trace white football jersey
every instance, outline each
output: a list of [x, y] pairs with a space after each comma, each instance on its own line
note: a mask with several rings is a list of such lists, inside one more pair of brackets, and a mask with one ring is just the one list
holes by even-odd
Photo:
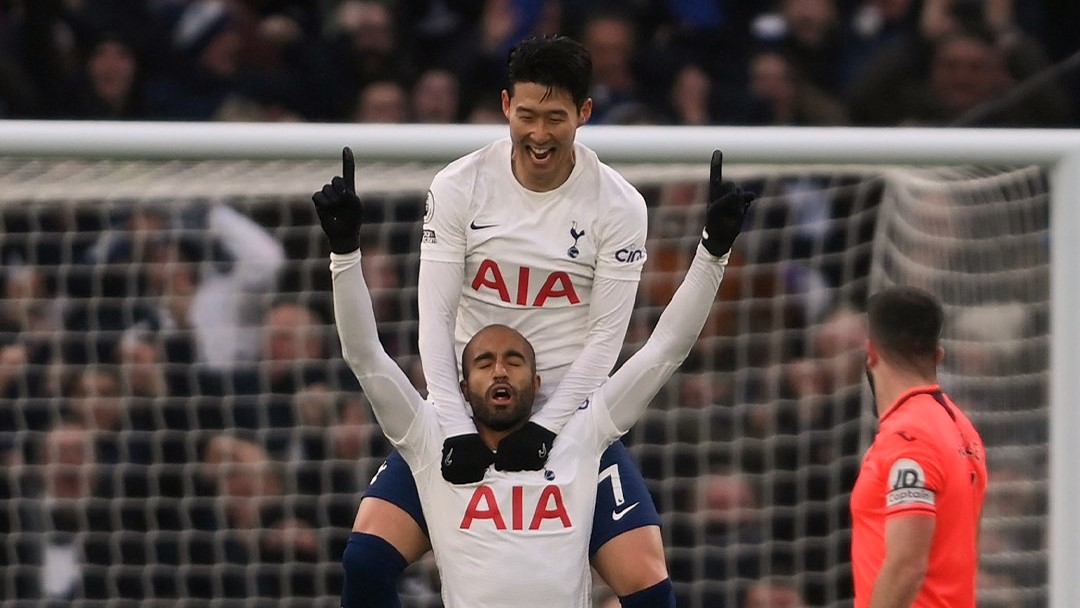
[[503, 138], [450, 164], [434, 178], [428, 197], [421, 248], [421, 259], [466, 264], [455, 328], [456, 355], [458, 359], [468, 339], [485, 326], [497, 323], [514, 327], [533, 343], [537, 357], [537, 369], [544, 381], [536, 405], [544, 403], [585, 344], [594, 276], [638, 281], [646, 256], [647, 211], [643, 197], [621, 175], [599, 161], [596, 154], [581, 144], [575, 144], [575, 166], [565, 184], [544, 194], [527, 190], [516, 180], [511, 167], [511, 141]]
[[[433, 403], [424, 400], [401, 369], [380, 344], [370, 296], [360, 270], [360, 252], [331, 256], [335, 319], [344, 357], [366, 393], [383, 433], [400, 452], [413, 472], [443, 583], [443, 598], [447, 608], [536, 607], [589, 607], [591, 582], [588, 554], [601, 454], [614, 440], [634, 424], [661, 387], [689, 353], [707, 317], [723, 276], [726, 258], [714, 258], [699, 244], [691, 267], [646, 344], [574, 411], [555, 442], [544, 470], [519, 472], [486, 471], [483, 482], [456, 486], [442, 479], [440, 458], [446, 433]], [[636, 505], [611, 514], [616, 521]], [[619, 504], [615, 477], [611, 485]]]
[[440, 460], [444, 437], [433, 407], [422, 408], [402, 441], [394, 442], [413, 472], [443, 583], [443, 599], [446, 607], [583, 608], [591, 606], [591, 574], [588, 552], [597, 488], [597, 472], [602, 452], [622, 434], [615, 426], [605, 403], [587, 403], [571, 417], [554, 445], [544, 471], [504, 472], [490, 469], [481, 483], [453, 486], [441, 477]]

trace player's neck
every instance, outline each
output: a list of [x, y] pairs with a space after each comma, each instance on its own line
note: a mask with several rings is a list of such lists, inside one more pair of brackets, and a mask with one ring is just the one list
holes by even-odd
[[527, 170], [524, 166], [524, 159], [520, 158], [515, 152], [512, 156], [511, 166], [514, 177], [522, 187], [530, 191], [540, 193], [548, 192], [556, 189], [563, 185], [570, 177], [575, 166], [573, 155], [570, 161], [565, 163], [549, 174], [540, 173]]
[[901, 398], [907, 392], [918, 387], [937, 384], [936, 374], [927, 376], [896, 368], [892, 368], [875, 376], [875, 394], [877, 414], [879, 418]]

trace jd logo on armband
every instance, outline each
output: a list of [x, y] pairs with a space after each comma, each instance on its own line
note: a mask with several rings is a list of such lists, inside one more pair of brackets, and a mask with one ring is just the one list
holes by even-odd
[[926, 477], [923, 468], [914, 460], [907, 458], [900, 458], [893, 463], [889, 473], [889, 481], [891, 489], [887, 495], [886, 504], [888, 508], [918, 504], [929, 505], [935, 505], [935, 493], [926, 487]]

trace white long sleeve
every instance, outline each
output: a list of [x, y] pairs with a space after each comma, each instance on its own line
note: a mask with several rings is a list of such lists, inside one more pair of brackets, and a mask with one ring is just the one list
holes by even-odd
[[227, 205], [216, 205], [208, 212], [207, 225], [211, 238], [221, 244], [233, 258], [228, 272], [219, 272], [208, 267], [202, 275], [187, 320], [195, 330], [199, 361], [217, 369], [228, 369], [240, 361], [252, 361], [257, 359], [261, 351], [260, 341], [261, 325], [264, 309], [258, 296], [270, 292], [275, 288], [277, 275], [284, 264], [285, 256], [283, 247], [272, 235], [254, 221]]
[[440, 423], [448, 436], [476, 433], [476, 428], [468, 412], [460, 387], [454, 333], [464, 274], [464, 264], [459, 262], [446, 262], [430, 260], [421, 260], [418, 280], [419, 334], [418, 345], [430, 399], [435, 405]]
[[284, 248], [276, 238], [256, 222], [227, 205], [215, 205], [208, 213], [207, 226], [210, 233], [233, 257], [233, 267], [230, 273], [238, 283], [248, 290], [268, 290], [274, 288], [274, 281], [285, 260]]
[[555, 432], [559, 432], [585, 399], [594, 392], [606, 380], [620, 353], [631, 316], [638, 286], [638, 281], [597, 276], [594, 281], [592, 300], [589, 307], [588, 331], [583, 348], [560, 381], [558, 387], [543, 407], [532, 417], [533, 421]]
[[682, 283], [661, 316], [648, 341], [600, 389], [601, 400], [609, 409], [614, 425], [624, 433], [638, 420], [654, 396], [686, 358], [697, 339], [708, 317], [724, 274], [728, 255], [718, 258], [710, 254], [699, 243], [696, 254]]
[[370, 403], [383, 432], [391, 442], [398, 444], [404, 439], [420, 410], [427, 405], [395, 361], [387, 354], [379, 341], [371, 298], [362, 274], [360, 262], [361, 255], [359, 251], [343, 255], [331, 254], [330, 268], [332, 273], [335, 320], [342, 347], [343, 357], [359, 381]]

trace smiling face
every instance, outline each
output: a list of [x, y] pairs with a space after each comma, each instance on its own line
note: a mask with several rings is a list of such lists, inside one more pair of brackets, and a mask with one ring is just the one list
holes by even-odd
[[576, 106], [569, 91], [532, 82], [518, 82], [502, 92], [502, 109], [509, 123], [512, 142], [512, 167], [517, 180], [527, 189], [540, 192], [548, 191], [558, 187], [569, 177], [574, 166], [574, 144], [577, 128], [588, 121], [592, 110], [592, 99], [586, 99], [580, 109]]
[[499, 432], [511, 431], [525, 423], [529, 417], [540, 382], [535, 366], [535, 357], [532, 347], [520, 333], [506, 326], [494, 325], [483, 329], [475, 335], [466, 347], [462, 357], [463, 379], [461, 383], [462, 392], [472, 409], [475, 422], [480, 426]]

